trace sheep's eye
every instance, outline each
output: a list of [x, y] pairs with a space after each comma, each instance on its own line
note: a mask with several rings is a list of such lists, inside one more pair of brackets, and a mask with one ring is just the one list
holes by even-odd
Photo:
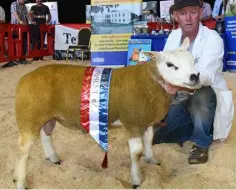
[[178, 70], [179, 68], [175, 66], [175, 65], [170, 62], [168, 62], [166, 63], [167, 67], [174, 67], [175, 70]]
[[174, 65], [170, 62], [168, 62], [166, 63], [167, 67], [174, 67]]

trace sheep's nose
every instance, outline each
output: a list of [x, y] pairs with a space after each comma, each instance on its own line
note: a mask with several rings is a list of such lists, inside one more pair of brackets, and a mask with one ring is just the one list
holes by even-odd
[[200, 73], [196, 74], [198, 75], [194, 74], [191, 74], [190, 77], [190, 81], [194, 81], [198, 82]]

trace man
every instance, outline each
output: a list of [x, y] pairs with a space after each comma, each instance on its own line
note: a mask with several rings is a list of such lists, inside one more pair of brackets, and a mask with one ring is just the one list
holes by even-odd
[[[5, 13], [4, 9], [0, 6], [0, 24], [4, 24], [5, 22]], [[10, 65], [15, 63], [8, 62], [8, 63], [2, 66], [3, 67], [7, 67], [7, 65]], [[5, 52], [7, 51], [7, 46], [8, 45], [4, 44]], [[6, 58], [8, 56], [6, 52], [5, 54]], [[7, 36], [7, 34], [4, 35]]]
[[[41, 48], [40, 33], [40, 25], [43, 24], [49, 25], [49, 24], [51, 20], [51, 15], [48, 6], [44, 5], [42, 2], [42, 0], [36, 0], [36, 2], [37, 4], [31, 7], [31, 11], [30, 12], [32, 20], [36, 23], [36, 26], [32, 26], [31, 30], [32, 44], [33, 48], [35, 48], [35, 45], [38, 44], [38, 47], [36, 48], [40, 49]], [[36, 61], [40, 59], [43, 60], [43, 57], [37, 58], [39, 57], [34, 58]], [[45, 33], [44, 35], [44, 40], [45, 38]]]
[[166, 51], [175, 49], [179, 47], [186, 36], [190, 39], [190, 46], [189, 51], [191, 51], [195, 59], [195, 67], [200, 72], [199, 83], [200, 88], [194, 92], [189, 92], [188, 89], [183, 89], [169, 85], [166, 89], [170, 89], [169, 92], [174, 92], [174, 96], [167, 115], [162, 124], [154, 130], [154, 135], [153, 144], [162, 143], [177, 143], [181, 145], [184, 141], [191, 140], [194, 144], [189, 154], [188, 163], [191, 164], [198, 164], [208, 162], [208, 150], [213, 141], [218, 139], [222, 140], [226, 139], [229, 133], [232, 123], [234, 109], [232, 99], [232, 93], [228, 89], [222, 74], [222, 61], [224, 53], [224, 48], [223, 41], [216, 31], [209, 29], [201, 24], [200, 20], [202, 13], [199, 0], [174, 0], [175, 10], [174, 15], [179, 24], [180, 28], [172, 31], [167, 40], [164, 50]]
[[216, 0], [214, 4], [214, 6], [213, 10], [212, 15], [215, 20], [220, 21], [224, 20], [224, 4], [223, 0]]
[[202, 21], [206, 21], [212, 18], [212, 11], [211, 7], [209, 3], [204, 2], [204, 0], [200, 0], [200, 1], [202, 8], [202, 15], [201, 19]]
[[[16, 0], [18, 1], [14, 1], [11, 5], [11, 24], [17, 24], [24, 25], [28, 24], [28, 21], [32, 22], [32, 21], [28, 14], [27, 9], [24, 3], [24, 0]], [[27, 52], [27, 34], [25, 33], [23, 33], [23, 54], [25, 55]], [[21, 59], [17, 62], [20, 64], [28, 64], [28, 60], [27, 62], [25, 59]], [[13, 38], [18, 38], [17, 34], [13, 34]]]
[[4, 9], [0, 6], [0, 24], [3, 23], [5, 23], [5, 13]]

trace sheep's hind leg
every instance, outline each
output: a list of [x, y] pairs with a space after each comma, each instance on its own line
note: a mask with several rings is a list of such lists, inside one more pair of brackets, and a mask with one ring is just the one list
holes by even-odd
[[30, 153], [30, 150], [32, 146], [35, 141], [35, 136], [31, 136], [30, 134], [25, 134], [23, 135], [25, 136], [21, 135], [19, 141], [21, 153], [20, 154], [20, 159], [16, 161], [14, 176], [14, 178], [13, 180], [15, 184], [17, 189], [26, 189], [26, 183], [27, 169], [28, 161]]
[[41, 128], [40, 135], [41, 142], [43, 147], [46, 159], [55, 164], [60, 164], [60, 160], [57, 155], [53, 146], [52, 140], [51, 136], [56, 124], [56, 120], [50, 120]]

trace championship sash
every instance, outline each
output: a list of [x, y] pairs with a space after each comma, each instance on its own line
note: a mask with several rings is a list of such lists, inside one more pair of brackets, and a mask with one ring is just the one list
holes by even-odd
[[81, 104], [80, 113], [81, 125], [94, 139], [102, 148], [106, 152], [105, 157], [102, 165], [105, 169], [107, 166], [107, 162], [108, 140], [108, 113], [109, 93], [110, 81], [111, 77], [112, 69], [108, 68], [87, 67], [85, 71], [82, 85]]

